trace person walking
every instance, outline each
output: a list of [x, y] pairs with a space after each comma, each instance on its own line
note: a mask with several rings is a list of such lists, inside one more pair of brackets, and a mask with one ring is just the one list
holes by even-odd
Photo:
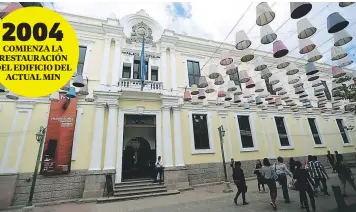
[[335, 158], [333, 154], [332, 155], [328, 149], [327, 154], [327, 159], [329, 163], [332, 167], [333, 169], [333, 173], [337, 172], [336, 171], [335, 168]]
[[155, 164], [156, 171], [155, 178], [155, 182], [157, 182], [157, 177], [159, 174], [159, 184], [161, 184], [164, 180], [163, 172], [164, 166], [161, 156], [158, 156], [158, 159]]
[[[260, 193], [264, 193], [266, 192], [265, 187], [265, 180], [263, 176], [260, 171], [262, 167], [262, 164], [260, 160], [258, 160], [257, 159], [254, 173], [257, 177], [258, 187]], [[263, 191], [261, 191], [261, 186], [262, 184]]]
[[351, 169], [343, 162], [337, 162], [335, 166], [336, 170], [337, 170], [338, 176], [340, 180], [342, 185], [342, 190], [344, 198], [345, 197], [347, 197], [346, 192], [346, 184], [348, 181], [356, 192], [356, 187], [354, 182], [354, 178]]
[[245, 178], [244, 173], [241, 167], [241, 162], [239, 161], [235, 161], [233, 175], [233, 179], [235, 184], [237, 188], [238, 189], [234, 199], [234, 202], [237, 206], [237, 200], [240, 194], [242, 194], [243, 205], [246, 205], [250, 203], [246, 202], [246, 195], [245, 197], [247, 190], [246, 182]]
[[295, 161], [293, 157], [291, 157], [289, 161], [289, 169], [292, 174], [294, 173], [295, 169], [296, 166]]
[[338, 151], [335, 151], [335, 154], [336, 162], [342, 162], [343, 160], [343, 155], [338, 153]]
[[263, 165], [261, 170], [261, 174], [262, 174], [266, 181], [266, 183], [269, 188], [271, 201], [270, 203], [274, 210], [278, 209], [277, 208], [276, 204], [277, 190], [276, 183], [277, 175], [276, 175], [274, 167], [271, 165], [268, 159], [269, 158], [264, 158], [263, 161]]
[[276, 174], [277, 174], [277, 179], [281, 185], [282, 186], [283, 196], [286, 203], [290, 203], [290, 200], [288, 191], [287, 176], [288, 174], [291, 178], [293, 176], [291, 172], [287, 169], [286, 165], [283, 162], [283, 158], [278, 156], [277, 161], [274, 166]]
[[293, 174], [293, 179], [295, 179], [295, 186], [298, 191], [299, 189], [300, 200], [301, 204], [301, 208], [305, 208], [307, 212], [310, 212], [308, 200], [307, 195], [308, 194], [313, 212], [317, 211], [316, 210], [314, 194], [313, 188], [314, 190], [315, 186], [315, 185], [309, 174], [307, 170], [302, 168], [302, 164], [300, 161], [296, 161], [296, 169], [294, 173]]
[[316, 186], [318, 188], [321, 181], [323, 187], [322, 191], [323, 191], [325, 196], [329, 196], [328, 190], [327, 188], [326, 179], [330, 179], [329, 178], [327, 174], [323, 165], [317, 160], [317, 156], [310, 156], [310, 158], [308, 158], [309, 168], [311, 175], [315, 182]]

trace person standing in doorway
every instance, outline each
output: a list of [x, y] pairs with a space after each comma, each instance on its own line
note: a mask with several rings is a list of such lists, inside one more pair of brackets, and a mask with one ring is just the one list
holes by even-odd
[[276, 204], [277, 190], [276, 182], [277, 176], [274, 168], [270, 163], [268, 159], [269, 158], [264, 158], [263, 161], [263, 165], [261, 171], [261, 173], [266, 180], [266, 184], [268, 185], [270, 192], [271, 203], [270, 203], [274, 210], [278, 209], [277, 208]]
[[315, 185], [309, 174], [307, 170], [302, 168], [302, 164], [300, 161], [296, 161], [296, 169], [293, 175], [293, 177], [296, 181], [295, 182], [295, 186], [298, 191], [299, 189], [300, 200], [301, 204], [301, 208], [305, 208], [307, 212], [310, 212], [308, 200], [307, 195], [308, 194], [311, 204], [313, 212], [317, 211], [316, 210], [314, 194], [313, 188], [314, 190], [315, 186]]
[[250, 203], [246, 202], [246, 195], [245, 197], [247, 190], [246, 182], [245, 178], [244, 173], [241, 167], [241, 162], [239, 161], [235, 161], [235, 167], [233, 173], [233, 179], [235, 184], [237, 188], [238, 189], [234, 199], [234, 202], [237, 206], [237, 200], [240, 194], [242, 194], [243, 205], [246, 205]]
[[329, 152], [331, 151], [327, 151], [327, 159], [330, 165], [331, 165], [333, 169], [333, 173], [335, 173], [336, 172], [335, 167], [335, 159], [334, 155]]
[[261, 189], [261, 185], [262, 185], [263, 191], [263, 193], [267, 192], [265, 190], [265, 180], [263, 176], [260, 171], [262, 167], [262, 164], [260, 160], [257, 160], [254, 173], [257, 177], [258, 187], [260, 193], [262, 193]]
[[163, 175], [164, 174], [163, 172], [164, 166], [163, 162], [160, 155], [159, 157], [158, 155], [158, 159], [155, 164], [156, 172], [155, 178], [155, 182], [157, 182], [157, 177], [159, 174], [159, 181], [160, 185], [164, 180]]
[[275, 170], [276, 173], [278, 177], [277, 179], [281, 185], [282, 186], [283, 196], [286, 203], [290, 203], [290, 200], [288, 191], [287, 176], [288, 174], [291, 178], [292, 177], [292, 173], [288, 170], [286, 166], [283, 162], [283, 158], [278, 156], [277, 161], [274, 166]]
[[327, 174], [323, 165], [317, 160], [317, 156], [311, 156], [311, 157], [309, 160], [309, 169], [312, 176], [314, 180], [317, 187], [319, 186], [320, 182], [321, 182], [323, 187], [322, 191], [323, 191], [325, 196], [329, 196], [328, 190], [327, 188], [326, 179], [330, 179], [329, 178]]

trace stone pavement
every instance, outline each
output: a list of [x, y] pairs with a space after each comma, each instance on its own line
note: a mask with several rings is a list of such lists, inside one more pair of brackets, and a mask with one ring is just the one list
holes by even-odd
[[[234, 193], [222, 193], [223, 185], [216, 185], [196, 188], [192, 191], [187, 191], [178, 195], [158, 197], [136, 200], [120, 202], [116, 202], [101, 204], [90, 203], [82, 204], [65, 204], [35, 208], [40, 212], [66, 212], [71, 211], [82, 212], [129, 212], [133, 211], [140, 212], [178, 212], [182, 211], [187, 212], [206, 212], [210, 211], [215, 212], [221, 211], [228, 212], [234, 212], [239, 210], [243, 210], [247, 212], [267, 211], [273, 211], [269, 203], [270, 201], [268, 193], [258, 194], [256, 180], [247, 181], [248, 187], [247, 200], [250, 204], [246, 206], [241, 206], [241, 198], [238, 207], [233, 202]], [[331, 188], [331, 184], [340, 184], [336, 174], [328, 174], [331, 178], [328, 182], [328, 188], [331, 195], [327, 197], [321, 196], [316, 198], [317, 211], [324, 212], [334, 212], [337, 206]], [[291, 190], [289, 191], [292, 203], [286, 205], [282, 199], [282, 192], [279, 188], [277, 201], [278, 211], [298, 212], [303, 211], [300, 207], [299, 198], [299, 192]], [[347, 189], [349, 196], [345, 201], [349, 205], [356, 204], [356, 192], [352, 190], [349, 185]], [[19, 212], [22, 210], [10, 210], [13, 212]], [[235, 193], [236, 188], [233, 188]], [[356, 211], [356, 210], [347, 210], [350, 211]]]

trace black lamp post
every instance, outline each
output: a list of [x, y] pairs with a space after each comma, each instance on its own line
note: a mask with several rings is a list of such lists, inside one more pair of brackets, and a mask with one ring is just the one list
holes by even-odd
[[224, 141], [223, 139], [225, 135], [225, 131], [223, 127], [223, 125], [222, 125], [218, 128], [220, 139], [220, 143], [222, 155], [223, 164], [224, 172], [225, 181], [224, 184], [226, 185], [226, 189], [225, 187], [224, 192], [229, 193], [227, 192], [232, 192], [232, 188], [231, 190], [230, 185], [227, 178], [227, 173], [225, 161], [225, 155], [223, 145]]
[[44, 143], [44, 137], [46, 132], [46, 128], [45, 128], [41, 126], [38, 133], [36, 133], [36, 139], [40, 144], [38, 153], [37, 157], [36, 164], [33, 176], [31, 188], [29, 198], [26, 206], [32, 206], [32, 203], [35, 186], [38, 173], [39, 166], [42, 152], [43, 147]]

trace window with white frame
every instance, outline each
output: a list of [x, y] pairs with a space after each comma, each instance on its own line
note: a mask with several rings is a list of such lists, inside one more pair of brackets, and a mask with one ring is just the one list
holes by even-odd
[[194, 146], [196, 150], [203, 150], [210, 149], [209, 135], [207, 119], [207, 114], [192, 114], [193, 131], [194, 137]]
[[195, 61], [188, 60], [187, 63], [188, 71], [189, 87], [190, 87], [194, 84], [198, 85], [200, 76], [200, 67], [199, 62]]
[[238, 115], [237, 117], [240, 133], [242, 148], [253, 148], [254, 146], [253, 137], [252, 135], [250, 123], [249, 116], [245, 115]]
[[83, 75], [84, 65], [87, 49], [87, 47], [85, 46], [79, 46], [79, 59], [78, 61], [76, 74], [79, 75]]
[[308, 118], [309, 127], [310, 127], [314, 141], [315, 144], [318, 145], [322, 145], [322, 142], [317, 128], [316, 123], [316, 122], [315, 118]]
[[123, 65], [122, 74], [122, 78], [130, 79], [131, 77], [131, 64], [129, 63], [124, 63]]
[[342, 119], [336, 119], [337, 124], [342, 137], [343, 141], [345, 144], [349, 144], [349, 141], [347, 136], [347, 132], [345, 131], [344, 124]]
[[[136, 56], [134, 61], [133, 68], [133, 79], [141, 79], [141, 59], [136, 59]], [[147, 81], [148, 77], [148, 62], [147, 59], [145, 62], [146, 68], [145, 78]]]
[[289, 141], [287, 132], [284, 121], [284, 117], [274, 117], [275, 121], [279, 138], [280, 142], [280, 145], [283, 147], [290, 146], [290, 141]]
[[158, 67], [156, 66], [152, 66], [151, 69], [151, 81], [158, 81]]

